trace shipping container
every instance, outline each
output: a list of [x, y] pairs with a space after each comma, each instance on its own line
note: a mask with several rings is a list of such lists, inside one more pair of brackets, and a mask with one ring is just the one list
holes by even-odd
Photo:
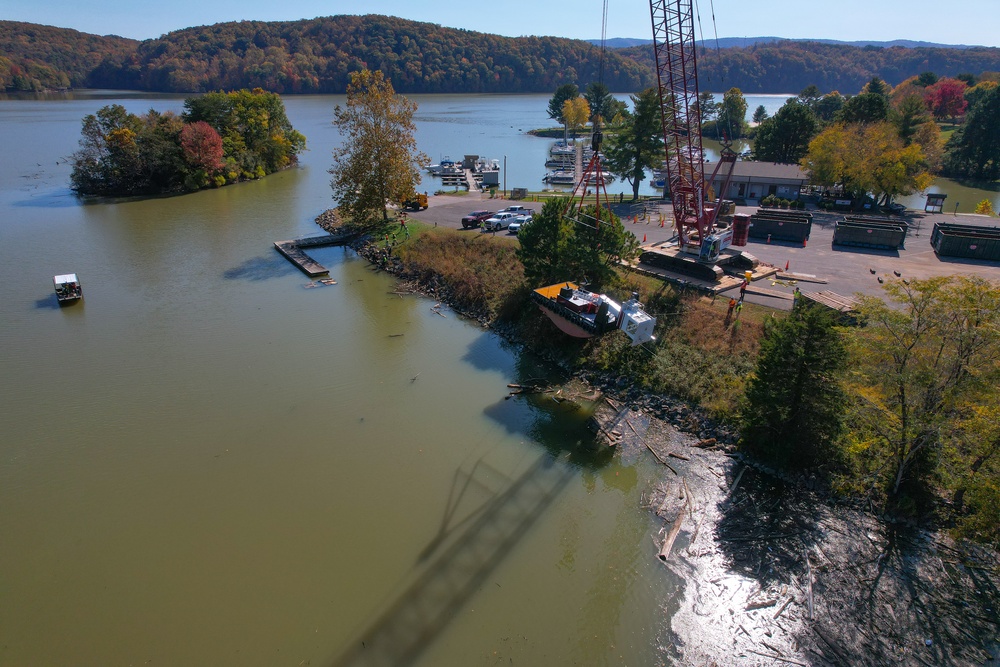
[[839, 245], [889, 250], [895, 250], [904, 248], [906, 232], [901, 226], [878, 223], [866, 223], [843, 221], [836, 222], [832, 244]]
[[777, 219], [769, 217], [761, 217], [756, 214], [751, 217], [748, 235], [753, 238], [765, 239], [769, 238], [774, 241], [788, 241], [800, 243], [808, 239], [811, 231], [811, 221]]
[[994, 261], [1000, 260], [1000, 227], [983, 227], [950, 223], [935, 223], [930, 242], [936, 253], [941, 256]]

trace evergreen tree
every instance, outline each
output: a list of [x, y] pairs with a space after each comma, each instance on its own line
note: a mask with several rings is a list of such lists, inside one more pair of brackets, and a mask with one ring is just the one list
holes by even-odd
[[598, 290], [611, 281], [621, 260], [630, 260], [638, 256], [639, 245], [635, 236], [623, 226], [620, 220], [606, 208], [599, 211], [592, 205], [579, 209], [566, 197], [548, 200], [532, 223], [522, 228], [519, 234], [518, 256], [524, 267], [525, 277], [530, 285], [542, 285], [565, 281], [585, 282]]
[[740, 89], [733, 87], [725, 93], [719, 111], [716, 127], [720, 137], [735, 139], [745, 136], [747, 128], [746, 117], [748, 105], [745, 98]]
[[876, 93], [862, 93], [847, 100], [836, 114], [836, 120], [845, 123], [878, 123], [886, 120], [889, 115], [889, 104], [887, 96]]
[[640, 185], [646, 174], [646, 170], [659, 167], [665, 159], [659, 98], [656, 89], [648, 88], [639, 94], [630, 96], [635, 110], [623, 114], [621, 124], [614, 127], [606, 150], [607, 165], [611, 172], [627, 181], [632, 186], [633, 200], [637, 199]]
[[756, 373], [750, 380], [741, 412], [741, 447], [752, 454], [785, 467], [803, 467], [830, 460], [835, 454], [835, 444], [841, 432], [845, 396], [839, 380], [847, 355], [830, 311], [799, 298], [788, 317], [776, 323], [762, 342]]
[[625, 107], [623, 103], [614, 98], [607, 86], [600, 82], [592, 82], [587, 86], [584, 97], [590, 108], [591, 119], [598, 118], [606, 122], [615, 118]]
[[965, 123], [954, 133], [947, 143], [944, 170], [946, 174], [981, 180], [995, 180], [1000, 177], [1000, 87], [994, 87], [980, 97], [966, 115]]
[[335, 198], [354, 224], [369, 229], [388, 221], [387, 204], [391, 202], [400, 204], [410, 198], [420, 180], [419, 166], [428, 162], [426, 156], [416, 150], [413, 116], [417, 107], [416, 103], [396, 95], [390, 82], [378, 71], [362, 70], [353, 74], [348, 89], [346, 107], [336, 106], [334, 123], [343, 137], [343, 144], [333, 151], [332, 184]]
[[808, 152], [809, 144], [818, 131], [818, 123], [812, 111], [795, 98], [791, 98], [773, 117], [763, 121], [757, 131], [754, 143], [754, 157], [758, 160], [790, 164], [797, 163]]
[[819, 119], [825, 122], [833, 121], [836, 115], [844, 105], [844, 98], [839, 92], [835, 91], [823, 96], [816, 104], [814, 111]]

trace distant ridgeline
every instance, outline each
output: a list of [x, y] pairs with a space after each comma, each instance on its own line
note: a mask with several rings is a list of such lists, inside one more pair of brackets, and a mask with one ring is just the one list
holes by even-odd
[[[813, 84], [823, 92], [838, 91], [845, 95], [856, 95], [874, 76], [895, 86], [908, 78], [930, 70], [940, 77], [951, 77], [963, 73], [979, 74], [1000, 71], [1000, 48], [974, 47], [949, 48], [856, 46], [810, 41], [783, 40], [742, 47], [716, 48], [698, 47], [699, 89], [723, 93], [734, 86], [744, 92], [761, 93], [796, 93]], [[651, 46], [624, 47], [616, 52], [650, 68], [656, 68]]]
[[305, 149], [305, 137], [293, 128], [287, 118], [282, 100], [277, 94], [257, 89], [226, 93], [219, 92], [186, 99], [182, 116], [151, 110], [142, 117], [128, 113], [120, 104], [109, 105], [84, 118], [80, 149], [72, 155], [71, 189], [82, 195], [121, 196], [147, 195], [191, 191], [259, 178], [296, 163], [298, 153]]
[[[583, 86], [600, 78], [601, 48], [586, 41], [547, 37], [504, 37], [372, 14], [368, 16], [337, 16], [286, 22], [233, 22], [186, 29], [141, 42], [114, 36], [101, 37], [72, 30], [0, 20], [0, 90], [42, 90], [86, 87], [188, 93], [258, 87], [276, 93], [345, 93], [350, 73], [363, 68], [382, 70], [399, 93], [478, 93], [551, 92], [565, 82]], [[814, 83], [824, 92], [855, 93], [875, 75], [892, 84], [929, 70], [941, 76], [1000, 70], [1000, 48], [876, 47], [785, 40], [739, 47], [699, 49], [700, 88], [720, 92], [735, 86], [746, 92], [795, 93]], [[614, 92], [637, 92], [655, 83], [652, 48], [647, 44], [606, 51], [603, 81]]]
[[[180, 93], [258, 87], [277, 93], [345, 93], [350, 73], [365, 68], [384, 71], [398, 93], [551, 92], [562, 84], [599, 80], [602, 50], [584, 41], [549, 37], [508, 38], [390, 17], [372, 16], [338, 16], [288, 22], [234, 22], [180, 30], [150, 41], [131, 41], [131, 49], [123, 48], [121, 37], [105, 38], [29, 24], [0, 21], [0, 88], [54, 88], [78, 86]], [[611, 90], [636, 91], [652, 84], [652, 72], [629, 59], [609, 52], [605, 58], [604, 81]]]

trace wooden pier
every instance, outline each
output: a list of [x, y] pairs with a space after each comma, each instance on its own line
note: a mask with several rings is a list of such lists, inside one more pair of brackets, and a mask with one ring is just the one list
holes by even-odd
[[305, 237], [283, 241], [274, 242], [275, 248], [308, 276], [315, 277], [329, 274], [328, 270], [305, 253], [301, 248], [306, 247], [315, 247], [344, 244], [353, 238], [353, 234], [340, 233]]

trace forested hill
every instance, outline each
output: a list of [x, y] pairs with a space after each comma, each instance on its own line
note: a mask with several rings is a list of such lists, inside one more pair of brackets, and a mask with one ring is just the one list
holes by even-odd
[[121, 63], [135, 52], [139, 42], [115, 36], [99, 36], [68, 29], [11, 21], [0, 21], [0, 90], [31, 90], [93, 87], [91, 78], [104, 62]]
[[[175, 31], [157, 39], [136, 42], [128, 53], [110, 47], [98, 64], [88, 60], [90, 70], [82, 77], [78, 74], [87, 68], [81, 63], [67, 61], [66, 49], [41, 50], [17, 33], [41, 27], [0, 21], [0, 55], [22, 69], [37, 72], [41, 66], [78, 73], [70, 79], [71, 85], [184, 93], [258, 87], [278, 93], [344, 93], [350, 73], [364, 67], [383, 70], [399, 93], [551, 92], [564, 82], [582, 85], [600, 78], [601, 50], [585, 41], [548, 37], [508, 38], [390, 17], [371, 15], [328, 17], [290, 22], [232, 22]], [[652, 72], [623, 56], [610, 52], [605, 55], [604, 82], [613, 91], [635, 91], [651, 84]], [[0, 73], [0, 85], [11, 89], [13, 78]], [[59, 87], [58, 82], [49, 77], [39, 80], [44, 87]], [[65, 29], [64, 38], [70, 45], [79, 33]], [[60, 42], [59, 29], [48, 29], [50, 41]], [[120, 40], [90, 36], [95, 40]]]
[[[734, 47], [719, 49], [698, 48], [699, 89], [721, 92], [733, 87], [752, 93], [796, 93], [813, 83], [824, 93], [836, 90], [843, 94], [854, 95], [876, 75], [894, 86], [909, 77], [928, 71], [943, 77], [964, 73], [980, 74], [985, 71], [1000, 71], [1000, 48], [955, 48], [859, 47], [850, 45], [795, 41], [780, 41], [756, 44], [745, 48]], [[617, 49], [618, 54], [625, 55], [650, 68], [655, 67], [652, 50], [648, 45]]]
[[[401, 93], [551, 92], [564, 82], [584, 86], [600, 77], [601, 49], [585, 41], [548, 37], [509, 38], [390, 17], [371, 15], [327, 17], [289, 22], [233, 22], [186, 29], [141, 42], [114, 36], [101, 37], [72, 30], [0, 20], [0, 90], [33, 90], [84, 87], [186, 93], [259, 87], [277, 93], [344, 93], [350, 73], [363, 67], [382, 70]], [[893, 84], [928, 70], [942, 76], [1000, 70], [1000, 48], [857, 47], [848, 45], [786, 40], [720, 49], [699, 49], [699, 83], [701, 90], [723, 91], [735, 86], [748, 93], [795, 93], [814, 83], [824, 92], [856, 93], [875, 75]], [[603, 82], [614, 92], [636, 92], [655, 83], [652, 47], [644, 45], [606, 51]]]

